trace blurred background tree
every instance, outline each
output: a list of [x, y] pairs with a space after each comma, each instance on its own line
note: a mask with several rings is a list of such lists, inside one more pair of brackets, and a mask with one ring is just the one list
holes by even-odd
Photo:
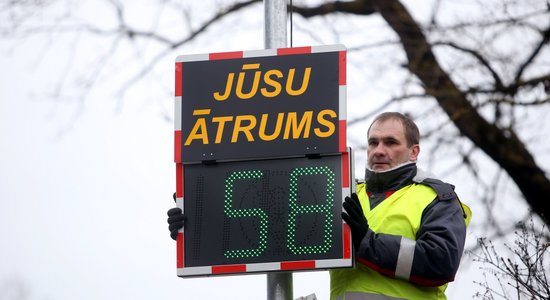
[[541, 299], [550, 299], [550, 270], [547, 265], [550, 258], [550, 233], [545, 225], [540, 227], [535, 226], [532, 219], [525, 223], [519, 223], [515, 236], [514, 245], [506, 245], [506, 253], [502, 253], [502, 247], [495, 247], [492, 241], [482, 237], [479, 241], [480, 249], [479, 253], [474, 253], [475, 261], [481, 263], [485, 280], [481, 282], [476, 282], [483, 290], [475, 294], [475, 298], [488, 299]]

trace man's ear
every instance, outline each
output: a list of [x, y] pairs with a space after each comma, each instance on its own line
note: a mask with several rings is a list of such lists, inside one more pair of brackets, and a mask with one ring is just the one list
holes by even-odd
[[418, 156], [420, 152], [420, 148], [419, 144], [416, 144], [411, 147], [411, 151], [409, 155], [409, 161], [416, 161]]

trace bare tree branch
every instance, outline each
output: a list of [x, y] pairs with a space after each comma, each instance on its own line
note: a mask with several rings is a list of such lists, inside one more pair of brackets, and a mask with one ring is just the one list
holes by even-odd
[[325, 15], [337, 12], [358, 14], [359, 15], [369, 15], [375, 13], [376, 11], [371, 1], [356, 0], [352, 1], [341, 1], [327, 2], [315, 7], [308, 7], [294, 6], [293, 11], [306, 18]]
[[520, 80], [525, 70], [534, 60], [540, 52], [544, 46], [548, 44], [550, 40], [550, 25], [548, 28], [541, 33], [542, 37], [541, 41], [538, 44], [533, 50], [532, 52], [519, 68], [516, 74], [515, 79], [516, 82]]
[[187, 37], [179, 41], [171, 42], [169, 47], [160, 52], [146, 63], [143, 68], [132, 77], [124, 83], [117, 93], [122, 96], [123, 96], [128, 88], [145, 76], [162, 58], [171, 53], [174, 49], [178, 48], [194, 39], [212, 25], [214, 24], [222, 18], [232, 13], [261, 1], [262, 0], [251, 0], [235, 4], [219, 12], [200, 26], [200, 27], [191, 32]]
[[504, 88], [503, 81], [491, 65], [489, 61], [480, 53], [476, 50], [467, 48], [459, 45], [453, 42], [439, 41], [441, 42], [436, 42], [432, 43], [433, 47], [440, 45], [444, 45], [461, 51], [467, 53], [471, 55], [478, 60], [480, 64], [486, 68], [491, 74], [493, 78], [495, 83], [496, 89], [501, 90]]
[[418, 94], [414, 95], [410, 94], [412, 95], [405, 95], [397, 97], [394, 97], [388, 100], [377, 108], [366, 114], [360, 117], [347, 121], [347, 125], [349, 126], [353, 126], [366, 120], [372, 117], [386, 109], [390, 105], [395, 102], [404, 100], [412, 98], [418, 98], [427, 97], [427, 95], [423, 94]]
[[373, 0], [376, 4], [380, 13], [401, 39], [403, 46], [408, 58], [408, 69], [421, 80], [429, 94], [436, 98], [441, 107], [455, 124], [459, 130], [503, 168], [516, 183], [529, 204], [538, 215], [548, 224], [550, 223], [550, 208], [539, 195], [550, 195], [550, 182], [545, 173], [536, 163], [532, 155], [513, 131], [503, 131], [493, 124], [486, 121], [470, 103], [438, 63], [424, 34], [407, 10], [398, 0]]
[[[526, 80], [521, 80], [514, 82], [499, 89], [493, 87], [487, 88], [471, 87], [464, 91], [464, 95], [481, 94], [493, 94], [497, 93], [502, 94], [513, 96], [522, 88], [529, 89], [536, 87], [538, 85], [543, 85], [546, 90], [545, 93], [549, 94], [550, 89], [545, 87], [550, 84], [550, 73], [536, 77]], [[520, 105], [521, 101], [514, 101], [514, 102]], [[544, 100], [539, 102], [539, 104], [543, 104]], [[525, 101], [525, 105], [532, 105], [526, 102]], [[533, 103], [536, 101], [532, 101]]]
[[212, 25], [222, 18], [232, 13], [247, 7], [256, 3], [260, 3], [262, 0], [250, 0], [238, 3], [232, 5], [226, 9], [219, 12], [207, 21], [201, 26], [190, 33], [187, 38], [185, 38], [172, 44], [171, 47], [173, 49], [177, 48], [193, 39]]

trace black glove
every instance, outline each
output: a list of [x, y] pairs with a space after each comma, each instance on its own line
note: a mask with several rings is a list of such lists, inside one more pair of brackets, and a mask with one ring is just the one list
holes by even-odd
[[[176, 241], [178, 233], [178, 230], [184, 227], [186, 219], [185, 215], [183, 214], [181, 209], [176, 207], [177, 208], [171, 208], [167, 213], [168, 217], [167, 221], [169, 225], [168, 230], [169, 228], [171, 238]], [[173, 196], [174, 202], [176, 197], [176, 193], [174, 193]]]
[[362, 208], [356, 193], [352, 193], [351, 197], [346, 197], [343, 206], [346, 212], [342, 212], [342, 217], [344, 220], [350, 227], [352, 235], [352, 240], [356, 251], [359, 250], [360, 245], [362, 240], [365, 236], [368, 231], [369, 227], [368, 222], [365, 216], [364, 216]]

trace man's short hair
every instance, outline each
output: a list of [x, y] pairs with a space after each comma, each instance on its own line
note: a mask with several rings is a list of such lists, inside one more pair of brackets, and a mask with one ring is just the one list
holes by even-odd
[[398, 112], [384, 112], [375, 117], [368, 130], [368, 135], [372, 126], [376, 121], [384, 122], [391, 119], [395, 119], [400, 121], [403, 126], [405, 130], [405, 137], [407, 141], [407, 146], [410, 147], [416, 144], [419, 144], [419, 140], [420, 136], [418, 127], [411, 118], [406, 115], [402, 114]]

